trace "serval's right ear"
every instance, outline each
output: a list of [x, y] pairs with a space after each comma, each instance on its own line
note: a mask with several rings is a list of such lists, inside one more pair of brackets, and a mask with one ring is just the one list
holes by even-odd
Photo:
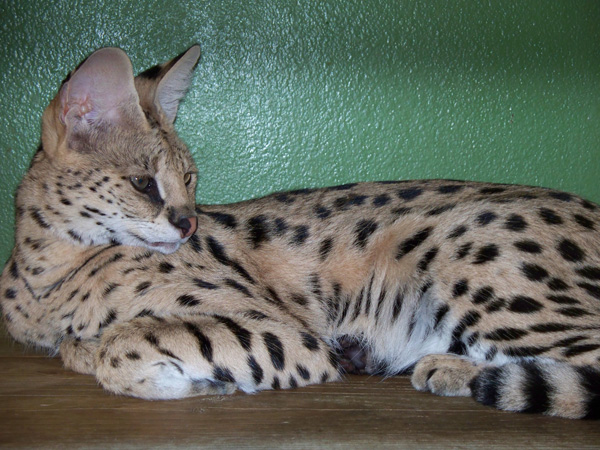
[[59, 149], [87, 152], [96, 150], [90, 144], [98, 134], [110, 127], [139, 126], [146, 123], [135, 87], [131, 62], [125, 53], [117, 48], [103, 48], [93, 53], [77, 68], [63, 84], [58, 94], [44, 113], [42, 135], [42, 142], [45, 151], [51, 156]]

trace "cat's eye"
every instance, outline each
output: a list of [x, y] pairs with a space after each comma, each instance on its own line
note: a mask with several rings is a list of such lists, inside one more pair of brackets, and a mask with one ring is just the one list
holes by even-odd
[[146, 191], [153, 183], [153, 178], [148, 176], [131, 176], [130, 181], [134, 188], [139, 191], [142, 192]]
[[189, 185], [192, 179], [192, 175], [191, 173], [187, 173], [185, 174], [184, 175], [183, 180], [185, 184], [185, 185]]

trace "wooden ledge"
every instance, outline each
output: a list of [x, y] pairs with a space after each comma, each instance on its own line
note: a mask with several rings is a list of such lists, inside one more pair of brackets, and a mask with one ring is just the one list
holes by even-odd
[[266, 391], [254, 395], [238, 394], [230, 396], [200, 397], [185, 400], [152, 402], [106, 394], [97, 384], [93, 377], [76, 374], [63, 369], [60, 361], [13, 344], [3, 331], [0, 335], [0, 448], [156, 448], [361, 448], [536, 448], [598, 448], [600, 444], [600, 426], [599, 422], [562, 420], [540, 416], [499, 412], [479, 405], [469, 398], [443, 398], [414, 391], [406, 376], [383, 380], [376, 377], [350, 376], [343, 382], [285, 391]]

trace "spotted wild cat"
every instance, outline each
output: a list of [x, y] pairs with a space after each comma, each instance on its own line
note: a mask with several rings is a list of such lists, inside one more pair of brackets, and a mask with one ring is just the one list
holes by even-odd
[[169, 399], [204, 394], [289, 388], [339, 379], [343, 370], [390, 375], [411, 371], [414, 388], [442, 395], [472, 395], [477, 401], [505, 410], [535, 412], [570, 418], [600, 416], [600, 207], [574, 195], [541, 188], [439, 180], [368, 183], [287, 192], [230, 205], [195, 205], [196, 165], [173, 127], [178, 105], [187, 88], [200, 52], [196, 45], [175, 59], [133, 77], [130, 60], [120, 49], [108, 48], [95, 52], [69, 76], [43, 115], [41, 145], [16, 194], [16, 243], [0, 279], [0, 294], [5, 326], [17, 341], [58, 351], [67, 368], [94, 375], [111, 392], [151, 399]]

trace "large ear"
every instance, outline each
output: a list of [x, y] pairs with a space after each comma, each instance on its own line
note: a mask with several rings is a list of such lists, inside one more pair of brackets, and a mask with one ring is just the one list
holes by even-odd
[[200, 57], [200, 45], [194, 45], [186, 51], [170, 61], [160, 66], [156, 66], [149, 69], [139, 75], [140, 78], [156, 81], [158, 80], [154, 93], [153, 103], [155, 107], [161, 109], [164, 113], [166, 117], [171, 123], [175, 120], [180, 101], [186, 93], [190, 85], [193, 71]]
[[125, 53], [117, 48], [103, 48], [93, 53], [72, 73], [70, 77], [63, 85], [60, 92], [60, 109], [59, 116], [62, 123], [66, 125], [68, 135], [76, 134], [82, 135], [96, 128], [114, 125], [124, 125], [131, 122], [136, 123], [143, 115], [135, 87], [131, 62]]

